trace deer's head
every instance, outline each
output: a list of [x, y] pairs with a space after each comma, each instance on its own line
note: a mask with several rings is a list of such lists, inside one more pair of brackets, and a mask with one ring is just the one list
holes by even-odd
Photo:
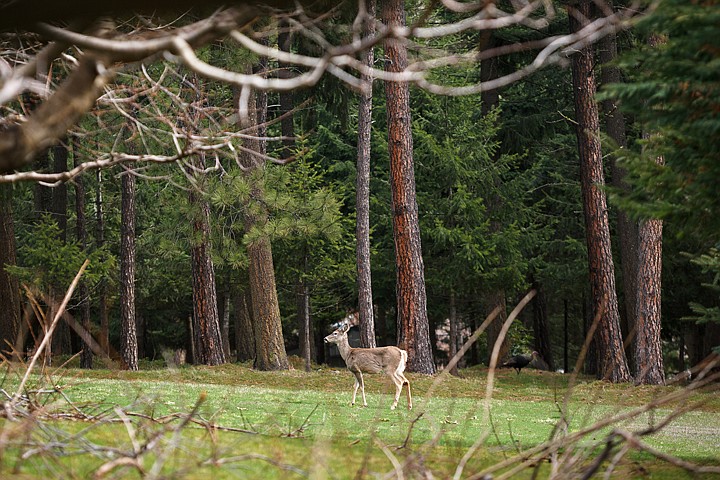
[[336, 343], [340, 342], [342, 338], [347, 338], [347, 333], [350, 327], [349, 323], [343, 323], [340, 327], [324, 338], [324, 343]]

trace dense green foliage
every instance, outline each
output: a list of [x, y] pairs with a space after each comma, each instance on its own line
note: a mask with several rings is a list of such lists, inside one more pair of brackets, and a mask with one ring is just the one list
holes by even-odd
[[[682, 267], [694, 278], [693, 285], [704, 283], [716, 286], [719, 270], [717, 248], [720, 241], [720, 199], [717, 188], [720, 171], [718, 140], [720, 136], [720, 51], [717, 44], [720, 5], [717, 1], [697, 2], [667, 0], [660, 2], [656, 12], [642, 20], [634, 31], [638, 37], [632, 49], [622, 55], [619, 64], [628, 74], [627, 83], [608, 85], [603, 90], [603, 97], [611, 96], [619, 99], [622, 109], [634, 117], [638, 134], [636, 143], [629, 150], [616, 152], [623, 165], [627, 167], [633, 190], [617, 199], [639, 217], [658, 217], [666, 220], [667, 229], [671, 247], [676, 244], [682, 251], [701, 256], [690, 264], [686, 258]], [[695, 299], [705, 298], [711, 302], [703, 307], [695, 300], [692, 310], [701, 321], [720, 321], [718, 296], [708, 299], [706, 293], [698, 292]], [[676, 275], [676, 270], [667, 270], [670, 283]], [[701, 272], [693, 263], [702, 266]]]
[[[541, 285], [546, 295], [553, 354], [561, 357], [563, 333], [569, 336], [570, 368], [582, 344], [587, 320], [587, 268], [569, 70], [552, 67], [500, 91], [497, 109], [483, 116], [481, 97], [438, 97], [413, 89], [411, 101], [416, 179], [431, 327], [445, 325], [451, 292], [457, 296], [460, 320], [467, 327], [477, 326], [487, 313], [486, 294], [502, 286], [511, 305], [533, 284]], [[113, 93], [119, 104], [102, 103], [79, 125], [70, 158], [84, 159], [116, 152], [144, 152], [168, 156], [190, 145], [189, 132], [216, 136], [219, 142], [229, 138], [233, 148], [217, 150], [209, 163], [205, 192], [212, 206], [212, 251], [221, 298], [248, 285], [246, 245], [262, 234], [272, 239], [279, 297], [288, 351], [297, 348], [297, 286], [309, 285], [316, 338], [355, 307], [354, 221], [357, 97], [331, 78], [314, 89], [295, 93], [298, 161], [289, 165], [270, 165], [248, 177], [237, 165], [244, 141], [233, 121], [235, 92], [227, 86], [195, 78], [172, 63], [157, 62], [140, 74], [123, 72]], [[718, 320], [720, 300], [717, 294], [720, 197], [715, 193], [719, 170], [717, 140], [720, 132], [716, 2], [667, 1], [622, 39], [626, 53], [619, 63], [627, 78], [624, 84], [603, 86], [603, 94], [618, 97], [632, 122], [636, 143], [618, 155], [630, 172], [631, 195], [611, 203], [612, 216], [619, 205], [641, 216], [658, 215], [666, 219], [665, 267], [664, 336], [670, 351], [686, 329], [680, 318]], [[158, 357], [163, 348], [182, 348], [187, 342], [187, 319], [192, 311], [189, 246], [195, 242], [189, 220], [195, 215], [186, 190], [194, 187], [190, 163], [184, 159], [168, 164], [148, 165], [139, 170], [137, 234], [137, 311], [145, 321], [147, 356]], [[381, 89], [375, 88], [371, 175], [371, 254], [378, 343], [389, 344], [395, 341], [395, 278], [384, 99]], [[64, 289], [86, 254], [72, 240], [60, 243], [56, 225], [37, 221], [32, 187], [20, 184], [12, 192], [20, 265], [12, 271], [41, 288]], [[117, 335], [116, 261], [120, 223], [119, 166], [97, 177], [85, 175], [91, 286], [103, 278], [108, 288], [113, 341]], [[199, 51], [201, 58], [239, 71], [258, 60], [229, 44], [217, 44]], [[441, 69], [434, 73], [449, 85], [478, 80], [477, 65], [451, 71]], [[530, 349], [531, 313], [526, 312], [513, 335], [518, 352]], [[520, 26], [498, 31], [499, 43], [538, 38], [542, 33]], [[278, 94], [269, 95], [267, 139], [280, 134]], [[476, 34], [433, 40], [433, 46], [448, 49], [480, 43]], [[242, 216], [262, 207], [270, 215], [266, 226], [248, 231]], [[498, 69], [509, 73], [528, 60], [523, 52], [502, 57]], [[563, 32], [568, 24], [561, 10], [546, 34]], [[73, 187], [69, 188], [68, 233], [75, 228]], [[252, 204], [252, 185], [262, 185], [265, 195], [261, 204]], [[131, 139], [124, 139], [133, 118], [143, 125]], [[206, 107], [197, 119], [189, 105], [197, 100]], [[104, 212], [103, 245], [98, 230], [98, 208]], [[268, 155], [278, 152], [280, 142], [268, 141]], [[654, 35], [663, 40], [650, 48], [644, 38]], [[309, 48], [303, 39], [297, 39], [296, 50]], [[470, 361], [478, 362], [484, 352], [475, 350]], [[99, 290], [92, 290], [95, 317]], [[682, 253], [705, 254], [692, 260]], [[327, 35], [346, 35], [342, 29]], [[654, 162], [661, 155], [665, 165]]]

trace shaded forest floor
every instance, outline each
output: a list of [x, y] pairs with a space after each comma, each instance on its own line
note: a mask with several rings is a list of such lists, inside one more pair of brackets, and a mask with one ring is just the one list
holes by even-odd
[[[107, 369], [85, 370], [65, 366], [34, 377], [27, 391], [26, 417], [19, 416], [12, 422], [1, 420], [0, 451], [2, 458], [0, 473], [36, 478], [57, 475], [67, 478], [194, 478], [307, 477], [316, 478], [397, 477], [404, 476], [448, 478], [462, 465], [464, 478], [490, 472], [498, 478], [531, 478], [535, 471], [543, 479], [554, 472], [568, 477], [592, 471], [620, 478], [678, 478], [720, 466], [720, 399], [715, 382], [702, 388], [615, 385], [581, 377], [571, 386], [571, 376], [527, 369], [518, 375], [512, 370], [497, 370], [490, 399], [486, 395], [488, 371], [479, 367], [461, 370], [461, 377], [410, 375], [415, 409], [407, 411], [404, 391], [397, 411], [390, 410], [392, 384], [383, 376], [365, 375], [368, 407], [350, 406], [353, 378], [346, 369], [317, 366], [307, 373], [300, 369], [280, 372], [256, 372], [247, 365], [169, 368], [159, 362], [143, 364], [139, 373]], [[6, 369], [2, 389], [11, 392], [21, 370]]]

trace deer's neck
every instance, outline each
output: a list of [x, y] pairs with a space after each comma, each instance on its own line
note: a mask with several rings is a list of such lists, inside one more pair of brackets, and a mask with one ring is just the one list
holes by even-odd
[[341, 338], [337, 345], [340, 354], [343, 359], [343, 360], [347, 360], [349, 354], [352, 349], [349, 344], [347, 337], [346, 336], [342, 338]]

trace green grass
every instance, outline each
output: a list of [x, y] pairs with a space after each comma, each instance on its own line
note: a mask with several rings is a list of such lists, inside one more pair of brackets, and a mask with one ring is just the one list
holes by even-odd
[[[520, 376], [509, 370], [497, 371], [488, 421], [485, 416], [486, 370], [479, 368], [464, 370], [462, 378], [411, 375], [415, 409], [407, 411], [404, 392], [397, 410], [391, 412], [391, 383], [382, 376], [365, 376], [368, 407], [349, 406], [353, 377], [346, 369], [319, 368], [309, 373], [297, 370], [281, 372], [258, 372], [244, 366], [162, 368], [155, 364], [142, 371], [60, 369], [52, 374], [52, 382], [62, 394], [38, 395], [38, 400], [44, 404], [44, 423], [2, 422], [4, 438], [16, 440], [4, 444], [1, 478], [5, 472], [37, 479], [59, 472], [86, 479], [102, 465], [155, 439], [153, 450], [135, 455], [147, 475], [159, 457], [164, 460], [161, 472], [174, 478], [261, 478], [354, 478], [359, 471], [371, 476], [394, 472], [394, 462], [406, 463], [411, 471], [431, 470], [436, 478], [450, 477], [463, 456], [480, 436], [488, 437], [466, 466], [465, 474], [472, 474], [549, 440], [558, 423], [570, 376], [524, 369]], [[661, 421], [679, 407], [693, 407], [644, 441], [661, 451], [695, 464], [720, 466], [720, 400], [714, 392], [696, 392], [683, 399], [588, 434], [560, 452], [572, 449], [588, 464], [604, 444], [605, 437], [614, 427], [636, 432]], [[632, 387], [582, 379], [572, 390], [568, 405], [569, 434], [586, 428], [601, 420], [635, 409], [681, 389], [677, 387]], [[653, 473], [653, 478], [683, 478], [684, 471], [642, 452], [632, 451], [615, 467], [619, 479]], [[121, 467], [111, 470], [108, 478], [140, 478], [137, 468]], [[180, 414], [190, 412], [199, 403], [194, 422], [180, 430]], [[17, 383], [17, 373], [6, 374], [4, 390]], [[534, 468], [527, 467], [511, 478], [531, 478]], [[27, 455], [28, 443], [46, 446], [42, 451]], [[550, 469], [544, 461], [540, 465], [541, 479]], [[94, 421], [81, 420], [81, 413], [95, 417]], [[44, 377], [34, 377], [35, 385]]]

